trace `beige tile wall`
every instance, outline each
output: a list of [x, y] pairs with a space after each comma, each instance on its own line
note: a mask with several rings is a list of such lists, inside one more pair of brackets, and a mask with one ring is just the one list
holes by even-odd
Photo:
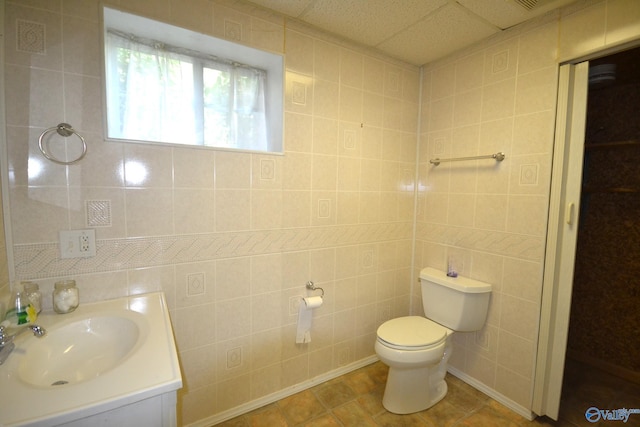
[[[559, 61], [578, 58], [640, 37], [640, 10], [638, 1], [584, 1], [493, 38], [426, 67], [423, 78], [421, 131], [419, 157], [416, 270], [427, 265], [445, 270], [450, 256], [462, 263], [462, 273], [494, 285], [487, 325], [478, 333], [456, 334], [451, 364], [457, 371], [480, 382], [525, 408], [530, 408], [537, 342], [557, 92], [557, 70]], [[499, 163], [489, 160], [431, 166], [428, 159], [491, 154], [499, 151], [506, 152], [506, 161]], [[412, 307], [419, 312], [420, 290], [416, 286]]]
[[[495, 284], [487, 326], [477, 334], [458, 334], [452, 366], [523, 406], [529, 408], [540, 296], [555, 102], [557, 58], [574, 57], [639, 37], [636, 0], [588, 1], [508, 32], [425, 68], [422, 83], [417, 70], [288, 22], [235, 1], [181, 0], [107, 1], [114, 7], [287, 55], [285, 156], [107, 143], [103, 141], [98, 0], [7, 0], [5, 25], [7, 125], [10, 198], [17, 279], [37, 279], [46, 295], [58, 277], [73, 276], [78, 280], [84, 302], [163, 289], [168, 297], [186, 384], [180, 396], [180, 421], [187, 425], [372, 355], [375, 329], [383, 320], [409, 312], [412, 273], [427, 265], [445, 269], [448, 254], [463, 262], [462, 273]], [[98, 257], [77, 262], [57, 258], [57, 230], [86, 228], [86, 200], [110, 200], [112, 225], [97, 228]], [[70, 122], [89, 142], [89, 154], [80, 164], [65, 168], [43, 160], [36, 146], [41, 131], [62, 121]], [[326, 303], [315, 313], [312, 343], [306, 346], [294, 345], [295, 305], [310, 278], [327, 291]], [[16, 51], [17, 20], [39, 23], [47, 30], [44, 52]], [[429, 158], [480, 154], [504, 150], [508, 158], [501, 164], [484, 161], [431, 167]], [[411, 263], [414, 187], [418, 193], [415, 265]], [[413, 291], [414, 310], [420, 313], [419, 287]], [[135, 177], [140, 165], [148, 172], [144, 181]], [[291, 96], [294, 89], [305, 93], [304, 102]], [[415, 145], [419, 121], [421, 132], [418, 154]], [[416, 157], [420, 179], [414, 184]]]
[[[7, 126], [12, 227], [18, 279], [36, 279], [46, 296], [59, 276], [75, 277], [84, 302], [163, 289], [169, 302], [185, 383], [179, 397], [182, 424], [190, 424], [374, 355], [375, 330], [382, 321], [409, 312], [419, 70], [291, 24], [284, 26], [283, 19], [234, 2], [146, 0], [106, 2], [122, 9], [286, 55], [285, 155], [272, 155], [114, 143], [103, 141], [101, 86], [99, 4], [98, 0], [6, 1]], [[58, 230], [86, 228], [86, 201], [111, 201], [111, 226], [96, 228], [98, 255], [87, 260], [61, 260], [56, 246]], [[36, 146], [40, 132], [65, 120], [87, 139], [89, 153], [80, 163], [67, 167], [45, 161]], [[326, 290], [325, 304], [314, 312], [311, 344], [295, 345], [296, 310], [309, 279]], [[18, 27], [24, 21], [35, 22], [45, 28], [44, 52], [27, 52], [16, 49]], [[73, 139], [51, 142], [52, 151], [66, 143], [73, 150]]]

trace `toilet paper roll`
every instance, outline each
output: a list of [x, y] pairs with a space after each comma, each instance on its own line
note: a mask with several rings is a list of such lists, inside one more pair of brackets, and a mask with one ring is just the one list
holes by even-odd
[[323, 302], [323, 298], [319, 296], [313, 296], [311, 297], [307, 297], [303, 298], [304, 303], [306, 304], [307, 308], [316, 308], [321, 306]]
[[312, 310], [322, 305], [323, 301], [322, 297], [318, 296], [312, 297], [305, 297], [299, 306], [298, 320], [296, 338], [296, 343], [309, 343], [311, 340], [310, 334], [312, 319]]

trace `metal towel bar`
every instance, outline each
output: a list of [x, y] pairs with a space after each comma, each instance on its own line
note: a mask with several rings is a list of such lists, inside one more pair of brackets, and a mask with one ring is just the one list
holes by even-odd
[[489, 159], [491, 158], [497, 161], [503, 161], [506, 157], [503, 152], [499, 152], [493, 154], [487, 155], [464, 157], [444, 159], [435, 158], [430, 160], [430, 163], [436, 166], [443, 162], [464, 161], [468, 160]]

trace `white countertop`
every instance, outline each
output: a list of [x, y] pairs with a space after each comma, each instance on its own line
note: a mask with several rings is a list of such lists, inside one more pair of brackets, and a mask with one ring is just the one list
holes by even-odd
[[47, 339], [34, 337], [27, 330], [15, 339], [16, 347], [4, 364], [0, 366], [0, 426], [49, 426], [74, 420], [106, 411], [179, 389], [183, 384], [168, 310], [163, 293], [158, 292], [80, 305], [74, 312], [62, 315], [51, 312], [41, 313], [36, 323], [50, 332], [76, 321], [97, 316], [118, 316], [134, 319], [140, 331], [139, 343], [120, 364], [96, 377], [76, 384], [40, 387], [29, 384], [20, 378], [19, 369], [26, 359], [25, 351], [21, 346], [28, 348], [28, 340]]

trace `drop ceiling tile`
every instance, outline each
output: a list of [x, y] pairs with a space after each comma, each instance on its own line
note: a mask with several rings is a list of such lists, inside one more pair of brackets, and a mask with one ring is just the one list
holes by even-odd
[[531, 17], [531, 13], [524, 8], [513, 1], [497, 0], [485, 0], [481, 1], [473, 0], [457, 0], [460, 4], [479, 16], [484, 19], [502, 29], [510, 27], [526, 20]]
[[370, 45], [375, 45], [394, 35], [433, 12], [447, 3], [447, 0], [318, 0], [300, 17], [305, 21], [313, 25], [358, 42]]
[[293, 17], [299, 17], [309, 5], [316, 0], [250, 0], [250, 2], [268, 9]]
[[525, 0], [536, 2], [535, 6], [529, 11], [515, 0], [227, 0], [241, 2], [248, 2], [294, 18], [339, 37], [375, 48], [393, 57], [412, 64], [421, 65], [445, 56], [505, 29], [536, 17], [552, 9], [564, 6], [577, 0]]
[[432, 15], [386, 41], [376, 46], [379, 49], [396, 58], [401, 58], [415, 65], [422, 65], [488, 37], [500, 31], [497, 27], [477, 18], [459, 6], [449, 4]]
[[528, 0], [524, 3], [529, 3], [534, 5], [530, 10], [519, 4], [517, 0], [457, 0], [458, 3], [489, 22], [503, 29], [519, 24], [556, 8], [564, 6], [576, 0]]

